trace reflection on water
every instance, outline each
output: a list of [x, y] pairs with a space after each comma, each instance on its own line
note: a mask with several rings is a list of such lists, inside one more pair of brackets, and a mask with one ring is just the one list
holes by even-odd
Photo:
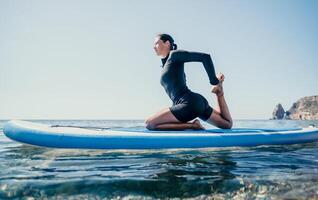
[[[318, 143], [282, 146], [266, 146], [250, 148], [216, 148], [196, 150], [183, 149], [167, 150], [128, 150], [107, 151], [103, 150], [74, 150], [43, 148], [23, 145], [9, 140], [0, 134], [0, 199], [7, 198], [19, 199], [23, 197], [62, 199], [66, 198], [75, 199], [83, 199], [122, 198], [131, 199], [160, 198], [233, 199], [286, 199], [290, 198], [299, 199], [318, 198], [318, 157], [317, 153]], [[124, 127], [132, 126], [135, 122], [88, 122], [93, 126], [103, 126], [108, 125]], [[266, 124], [267, 121], [248, 122], [244, 121], [241, 125], [250, 123], [250, 127], [256, 127], [261, 123]], [[59, 121], [62, 125], [69, 124], [69, 121]], [[75, 123], [77, 125], [88, 125], [80, 121]], [[269, 121], [272, 127], [273, 121]], [[293, 123], [288, 127], [294, 127]]]

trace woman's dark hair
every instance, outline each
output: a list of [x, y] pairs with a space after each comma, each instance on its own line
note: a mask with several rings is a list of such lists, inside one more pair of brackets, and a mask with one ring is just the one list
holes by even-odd
[[157, 35], [160, 39], [161, 40], [164, 42], [169, 41], [170, 43], [170, 50], [175, 50], [177, 49], [177, 45], [174, 43], [174, 39], [168, 34], [162, 33]]

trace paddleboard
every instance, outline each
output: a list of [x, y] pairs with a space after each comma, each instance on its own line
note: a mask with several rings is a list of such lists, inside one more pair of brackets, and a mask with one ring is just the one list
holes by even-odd
[[176, 131], [152, 131], [144, 129], [128, 128], [106, 129], [95, 127], [90, 128], [78, 127], [63, 127], [18, 120], [13, 120], [6, 123], [3, 130], [5, 135], [12, 140], [26, 144], [45, 147], [58, 148], [100, 149], [155, 149], [178, 148], [198, 148], [221, 147], [243, 147], [265, 145], [283, 145], [314, 142], [318, 140], [318, 128], [313, 127], [288, 129], [254, 129], [244, 128], [222, 129], [213, 129], [194, 131], [196, 130]]

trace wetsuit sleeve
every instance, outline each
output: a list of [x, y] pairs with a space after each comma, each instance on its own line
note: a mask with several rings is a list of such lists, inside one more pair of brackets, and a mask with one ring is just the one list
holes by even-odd
[[178, 50], [180, 51], [175, 51], [171, 53], [171, 59], [176, 62], [201, 62], [203, 65], [208, 75], [210, 83], [213, 85], [217, 85], [219, 82], [219, 81], [216, 76], [214, 66], [210, 55], [205, 53], [196, 52], [182, 51]]

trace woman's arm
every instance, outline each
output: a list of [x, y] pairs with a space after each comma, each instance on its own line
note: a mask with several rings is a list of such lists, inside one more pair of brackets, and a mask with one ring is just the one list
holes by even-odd
[[214, 66], [210, 55], [205, 53], [196, 52], [192, 52], [180, 50], [175, 50], [177, 51], [172, 51], [170, 57], [171, 60], [177, 62], [201, 62], [203, 65], [208, 75], [210, 83], [213, 85], [217, 85], [219, 82], [219, 81], [216, 76]]

